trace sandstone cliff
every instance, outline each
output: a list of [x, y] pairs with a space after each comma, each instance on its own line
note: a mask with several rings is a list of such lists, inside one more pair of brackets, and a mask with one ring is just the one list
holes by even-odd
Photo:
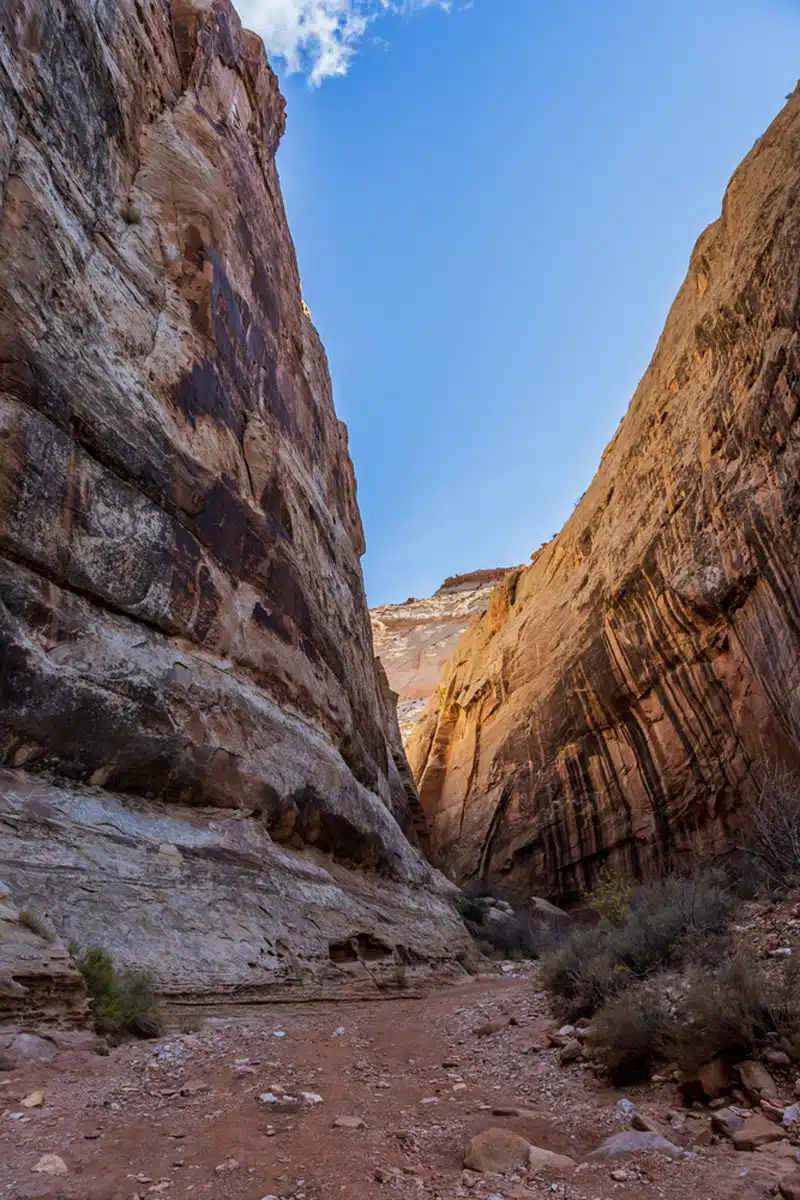
[[18, 904], [46, 916], [62, 937], [107, 946], [121, 963], [150, 968], [169, 993], [255, 995], [374, 987], [403, 961], [425, 967], [451, 959], [464, 942], [446, 884], [410, 844], [416, 797], [374, 659], [360, 567], [363, 540], [344, 428], [335, 417], [325, 356], [303, 302], [274, 161], [285, 108], [259, 39], [242, 29], [227, 0], [150, 0], [124, 5], [86, 0], [9, 0], [0, 13], [0, 825], [0, 869]]
[[408, 738], [425, 706], [437, 687], [445, 666], [466, 628], [487, 609], [492, 589], [506, 576], [507, 569], [479, 571], [448, 578], [430, 599], [411, 598], [402, 604], [389, 604], [371, 610], [371, 616], [375, 649], [385, 669], [390, 686], [398, 695], [397, 713], [403, 739]]
[[754, 776], [764, 756], [796, 764], [800, 755], [800, 437], [800, 90], [733, 176], [719, 220], [702, 234], [651, 364], [585, 496], [561, 533], [494, 593], [486, 617], [461, 641], [438, 694], [413, 736], [410, 755], [429, 820], [434, 854], [459, 880], [482, 873], [521, 896], [533, 888], [565, 899], [589, 883], [601, 863], [636, 871], [721, 845], [752, 793]]

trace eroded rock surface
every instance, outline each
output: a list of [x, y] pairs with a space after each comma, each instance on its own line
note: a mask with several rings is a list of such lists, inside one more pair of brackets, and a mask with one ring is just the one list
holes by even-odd
[[325, 355], [304, 306], [273, 158], [284, 124], [284, 104], [258, 37], [243, 30], [227, 0], [153, 0], [131, 6], [85, 0], [10, 0], [0, 15], [0, 757], [0, 869], [19, 905], [38, 909], [64, 937], [107, 945], [120, 962], [148, 966], [171, 993], [319, 989], [369, 981], [363, 963], [427, 965], [450, 961], [464, 940], [444, 883], [413, 848], [416, 798], [373, 649], [359, 561], [363, 540], [345, 431], [334, 412]]
[[800, 544], [798, 533], [800, 454], [797, 419], [800, 408], [800, 95], [797, 91], [737, 172], [727, 190], [721, 218], [702, 234], [649, 369], [586, 494], [560, 534], [494, 591], [486, 616], [461, 641], [438, 692], [411, 738], [410, 756], [429, 821], [435, 857], [461, 880], [477, 873], [521, 896], [533, 890], [567, 899], [591, 884], [598, 865], [633, 871], [719, 847], [741, 819], [764, 757], [795, 765], [800, 757]]
[[440, 680], [446, 664], [467, 627], [486, 611], [493, 588], [507, 575], [507, 569], [478, 571], [448, 578], [430, 599], [409, 598], [404, 604], [389, 604], [371, 610], [375, 649], [385, 669], [390, 686], [398, 695], [397, 713], [403, 738], [407, 739]]

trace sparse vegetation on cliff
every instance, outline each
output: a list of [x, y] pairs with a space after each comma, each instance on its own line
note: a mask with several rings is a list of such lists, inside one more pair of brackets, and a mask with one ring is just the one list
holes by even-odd
[[86, 982], [92, 1016], [97, 1032], [116, 1044], [128, 1037], [149, 1038], [158, 1036], [163, 1030], [163, 1018], [152, 978], [147, 972], [129, 970], [117, 971], [110, 954], [99, 947], [91, 947], [83, 951], [73, 942], [69, 949], [77, 967]]
[[18, 920], [20, 924], [47, 942], [53, 942], [53, 934], [42, 919], [36, 914], [30, 911], [24, 910], [18, 913]]

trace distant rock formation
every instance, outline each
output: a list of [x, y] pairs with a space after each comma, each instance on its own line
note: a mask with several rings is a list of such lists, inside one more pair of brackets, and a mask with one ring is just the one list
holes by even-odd
[[742, 818], [764, 757], [796, 766], [800, 760], [800, 337], [800, 90], [796, 93], [732, 178], [719, 220], [702, 234], [648, 371], [590, 486], [561, 533], [493, 593], [486, 616], [464, 636], [429, 707], [413, 733], [409, 753], [429, 822], [434, 858], [460, 880], [480, 875], [518, 897], [534, 891], [567, 900], [592, 883], [599, 866], [641, 872], [720, 847]]
[[406, 966], [410, 976], [451, 962], [465, 942], [447, 884], [411, 846], [420, 811], [381, 674], [376, 669], [359, 559], [364, 547], [345, 429], [335, 416], [325, 355], [304, 306], [274, 160], [284, 123], [284, 103], [258, 37], [243, 30], [227, 0], [174, 0], [150, 4], [98, 4], [90, 0], [11, 0], [0, 17], [0, 758], [1, 869], [18, 905], [43, 913], [61, 936], [108, 947], [118, 964], [149, 968], [169, 995], [250, 997], [373, 992]]
[[445, 665], [468, 625], [486, 611], [492, 590], [505, 576], [508, 569], [492, 569], [447, 578], [431, 599], [410, 599], [403, 604], [389, 604], [371, 610], [375, 650], [384, 666], [391, 687], [398, 695], [397, 710], [402, 736], [408, 738], [426, 703], [437, 687]]

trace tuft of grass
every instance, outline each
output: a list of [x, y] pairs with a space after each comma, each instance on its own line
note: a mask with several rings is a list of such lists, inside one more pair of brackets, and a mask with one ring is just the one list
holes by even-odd
[[54, 940], [51, 932], [39, 916], [31, 911], [23, 910], [18, 915], [18, 919], [19, 923], [44, 940], [51, 943]]
[[163, 1030], [163, 1018], [152, 978], [148, 973], [130, 970], [116, 971], [110, 954], [99, 947], [91, 947], [82, 952], [75, 943], [71, 943], [69, 949], [78, 969], [86, 982], [92, 1016], [97, 1032], [116, 1044], [128, 1037], [150, 1038], [158, 1036]]

